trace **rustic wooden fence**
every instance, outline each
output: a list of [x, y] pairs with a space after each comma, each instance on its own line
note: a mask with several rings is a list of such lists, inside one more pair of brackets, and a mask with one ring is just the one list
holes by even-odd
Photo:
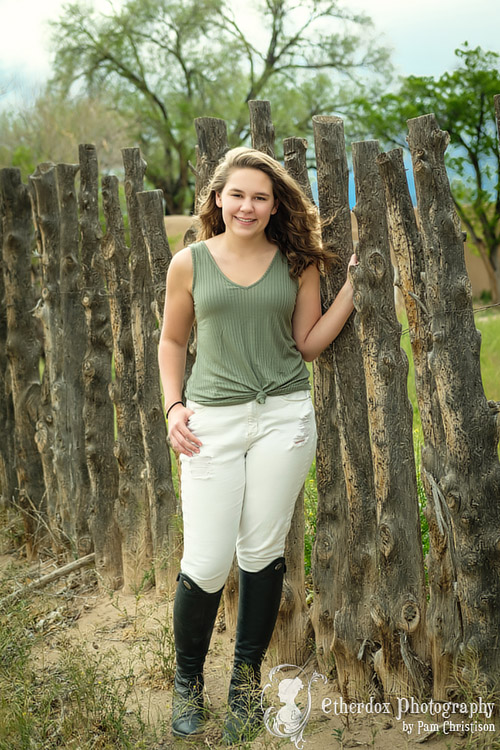
[[[407, 123], [418, 201], [419, 227], [412, 207], [400, 149], [381, 155], [376, 141], [353, 144], [360, 265], [353, 272], [356, 311], [337, 340], [314, 362], [314, 388], [319, 437], [317, 460], [318, 510], [313, 562], [314, 601], [306, 607], [304, 573], [304, 515], [298, 502], [287, 544], [288, 568], [278, 630], [272, 643], [277, 661], [303, 663], [314, 641], [320, 669], [327, 671], [335, 664], [340, 688], [345, 697], [429, 695], [445, 700], [468, 686], [470, 696], [500, 687], [500, 471], [497, 450], [500, 428], [499, 405], [485, 400], [479, 364], [480, 337], [474, 326], [470, 287], [463, 258], [463, 237], [453, 204], [443, 159], [447, 138], [432, 114]], [[100, 195], [95, 147], [82, 145], [78, 165], [41, 164], [25, 186], [17, 169], [0, 170], [0, 260], [0, 484], [4, 506], [17, 506], [24, 522], [27, 555], [34, 558], [44, 546], [73, 559], [93, 555], [103, 587], [133, 590], [153, 578], [158, 591], [172, 592], [182, 541], [158, 377], [156, 348], [170, 251], [164, 227], [161, 192], [143, 192], [145, 165], [137, 148], [123, 151], [129, 238], [127, 242], [117, 177], [104, 176]], [[320, 210], [325, 242], [337, 252], [342, 262], [322, 281], [322, 299], [327, 306], [342, 284], [353, 245], [348, 196], [348, 170], [342, 120], [317, 116], [313, 121]], [[430, 552], [423, 563], [411, 410], [406, 387], [408, 363], [400, 347], [401, 326], [396, 319], [391, 245], [397, 262], [396, 282], [404, 295], [414, 359], [417, 395], [425, 443], [420, 470], [427, 497]], [[225, 122], [203, 117], [197, 121], [196, 196], [228, 146]], [[274, 135], [268, 102], [249, 102], [253, 146], [274, 154]], [[285, 165], [310, 195], [305, 140], [291, 137], [284, 142]], [[237, 580], [232, 574], [225, 591], [226, 623], [234, 628]]]

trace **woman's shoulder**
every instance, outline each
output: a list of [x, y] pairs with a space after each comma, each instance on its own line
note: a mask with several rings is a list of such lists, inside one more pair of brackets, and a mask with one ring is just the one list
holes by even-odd
[[183, 268], [187, 267], [192, 266], [192, 249], [190, 244], [175, 253], [172, 258], [171, 262], [171, 266], [174, 266], [178, 268]]
[[299, 277], [299, 289], [305, 286], [316, 286], [319, 282], [320, 277], [320, 273], [318, 267], [316, 263], [312, 263], [306, 267]]
[[193, 270], [193, 263], [191, 246], [187, 246], [173, 255], [169, 268], [169, 276], [173, 276], [180, 280], [183, 279], [188, 279], [192, 278]]

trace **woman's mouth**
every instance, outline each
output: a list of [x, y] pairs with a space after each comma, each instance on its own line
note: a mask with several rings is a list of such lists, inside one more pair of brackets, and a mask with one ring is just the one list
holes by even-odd
[[247, 225], [251, 224], [256, 220], [254, 219], [246, 218], [235, 216], [236, 220], [241, 223]]

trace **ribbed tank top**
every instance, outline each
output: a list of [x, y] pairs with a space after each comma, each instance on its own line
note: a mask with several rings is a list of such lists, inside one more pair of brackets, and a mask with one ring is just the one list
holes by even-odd
[[259, 280], [248, 286], [242, 286], [230, 280], [221, 270], [204, 242], [198, 242], [191, 245], [193, 268], [192, 290], [197, 328], [197, 349], [196, 360], [186, 387], [186, 398], [205, 405], [231, 405], [256, 400], [263, 404], [267, 396], [282, 395], [309, 388], [309, 372], [292, 336], [292, 320], [298, 289], [298, 281], [290, 278], [288, 264], [283, 254], [278, 250], [265, 273]]

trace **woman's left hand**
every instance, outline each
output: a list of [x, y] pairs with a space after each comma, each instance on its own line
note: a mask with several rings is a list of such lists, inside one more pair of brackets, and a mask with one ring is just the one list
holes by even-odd
[[346, 281], [328, 310], [322, 315], [321, 307], [319, 270], [313, 264], [307, 268], [302, 275], [293, 318], [293, 336], [298, 349], [305, 361], [312, 361], [335, 339], [354, 309], [353, 300], [353, 289], [350, 276], [349, 267], [358, 265], [357, 255], [353, 253], [349, 261]]
[[356, 266], [360, 264], [359, 263], [356, 253], [352, 253], [351, 257], [348, 264], [348, 268], [352, 266]]
[[353, 294], [353, 290], [351, 277], [350, 270], [351, 267], [355, 267], [359, 265], [359, 262], [355, 253], [353, 253], [350, 259], [348, 264], [346, 280], [344, 286], [351, 295]]

